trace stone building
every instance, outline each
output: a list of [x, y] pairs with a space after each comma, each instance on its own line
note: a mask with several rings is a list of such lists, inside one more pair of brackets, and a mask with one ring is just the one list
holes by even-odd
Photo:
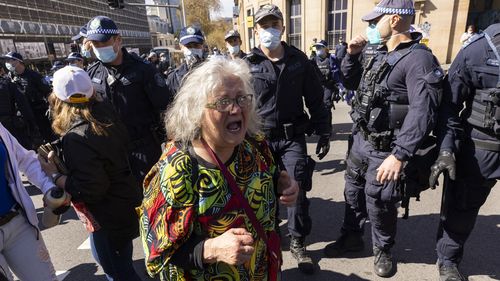
[[[253, 24], [253, 14], [263, 5], [272, 3], [280, 7], [284, 15], [286, 31], [283, 40], [309, 54], [309, 48], [314, 38], [326, 40], [331, 48], [338, 43], [338, 39], [342, 37], [347, 41], [359, 34], [364, 34], [367, 24], [361, 21], [361, 17], [372, 10], [380, 0], [235, 0], [235, 8], [238, 12], [237, 25], [244, 43], [244, 49], [248, 50], [258, 43], [252, 32]], [[441, 63], [446, 64], [450, 63], [461, 48], [460, 38], [469, 24], [474, 24], [482, 29], [495, 22], [500, 22], [500, 0], [414, 0], [416, 12], [414, 27], [423, 33], [424, 41], [432, 50]]]

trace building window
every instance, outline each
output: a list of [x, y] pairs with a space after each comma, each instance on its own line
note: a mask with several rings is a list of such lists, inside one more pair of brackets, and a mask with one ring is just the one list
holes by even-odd
[[346, 40], [347, 11], [347, 0], [329, 0], [328, 19], [328, 23], [327, 40], [329, 49], [334, 49], [334, 46], [339, 43], [339, 38]]
[[[251, 49], [255, 47], [255, 39], [253, 29], [253, 25], [252, 27], [248, 27], [247, 32], [248, 36], [249, 48]], [[247, 18], [249, 17], [253, 17], [253, 8], [247, 10]], [[255, 25], [255, 23], [252, 24]]]
[[290, 13], [289, 32], [289, 44], [294, 46], [297, 48], [301, 49], [301, 0], [290, 0], [290, 5], [289, 9]]

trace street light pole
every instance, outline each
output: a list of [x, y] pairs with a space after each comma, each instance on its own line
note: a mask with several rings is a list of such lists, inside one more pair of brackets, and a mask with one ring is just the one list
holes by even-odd
[[158, 7], [173, 8], [180, 9], [180, 5], [176, 5], [158, 4], [148, 4], [134, 3], [124, 2], [124, 5], [129, 6], [135, 6], [152, 7]]
[[183, 24], [185, 28], [187, 26], [186, 22], [186, 18], [185, 9], [184, 0], [181, 0], [182, 9], [183, 19]]

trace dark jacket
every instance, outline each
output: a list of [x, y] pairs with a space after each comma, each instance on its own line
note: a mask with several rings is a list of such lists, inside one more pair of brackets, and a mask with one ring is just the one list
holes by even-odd
[[[259, 48], [253, 48], [249, 54], [244, 58], [250, 64], [250, 70], [254, 80], [253, 83], [256, 96], [257, 110], [263, 121], [265, 129], [272, 129], [277, 128], [285, 123], [296, 122], [304, 117], [304, 100], [311, 116], [310, 121], [317, 135], [329, 134], [331, 129], [328, 119], [328, 113], [323, 101], [323, 89], [316, 73], [315, 67], [303, 52], [282, 42], [285, 52], [284, 57], [280, 62], [276, 63], [271, 62]], [[283, 70], [280, 70], [279, 64], [281, 64]]]
[[41, 74], [30, 69], [26, 68], [22, 74], [15, 74], [9, 71], [9, 76], [13, 82], [17, 84], [19, 89], [26, 97], [32, 106], [39, 106], [47, 109], [47, 104], [46, 100], [51, 91], [50, 85], [47, 82], [42, 76]]
[[[496, 87], [499, 80], [499, 75], [498, 61], [496, 56], [483, 34], [479, 33], [470, 39], [462, 48], [453, 62], [449, 70], [448, 75], [449, 88], [445, 92], [441, 108], [438, 135], [442, 139], [441, 150], [445, 150], [457, 152], [458, 148], [458, 141], [466, 142], [470, 142], [471, 138], [488, 141], [494, 143], [500, 142], [499, 138], [495, 136], [493, 132], [472, 125], [466, 120], [471, 116], [473, 108], [473, 100], [477, 94], [476, 90], [492, 88]], [[500, 34], [500, 24], [494, 24], [489, 26], [486, 30], [490, 34]]]
[[123, 47], [123, 63], [118, 66], [113, 66], [97, 61], [87, 69], [97, 94], [113, 106], [121, 120], [126, 127], [131, 140], [130, 157], [133, 172], [139, 183], [161, 155], [161, 143], [164, 139], [160, 114], [165, 110], [170, 100], [170, 93], [167, 88], [163, 75], [159, 73], [153, 65], [145, 62], [135, 54], [129, 54]]
[[335, 53], [336, 57], [340, 63], [343, 60], [347, 53], [347, 43], [343, 42], [335, 46]]
[[169, 91], [172, 95], [172, 99], [177, 94], [180, 88], [182, 81], [183, 80], [185, 75], [190, 71], [190, 69], [186, 62], [183, 62], [180, 66], [172, 70], [167, 74], [166, 83]]
[[[407, 97], [409, 105], [404, 121], [396, 135], [395, 139], [392, 143], [392, 154], [400, 160], [408, 161], [420, 147], [436, 124], [437, 114], [442, 86], [443, 72], [438, 61], [428, 49], [414, 49], [396, 64], [384, 79], [392, 95], [396, 96]], [[342, 63], [341, 68], [344, 78], [344, 85], [349, 89], [355, 89], [368, 81], [363, 81], [363, 65], [358, 55], [351, 55], [347, 54]], [[387, 53], [387, 46], [382, 46], [378, 49], [373, 58], [373, 70], [397, 51], [408, 49], [419, 42], [422, 37], [419, 33], [412, 33], [413, 41], [400, 43], [393, 52]]]
[[104, 103], [94, 103], [92, 110], [93, 116], [102, 123], [112, 124], [105, 129], [106, 135], [99, 136], [93, 133], [88, 122], [82, 120], [76, 121], [67, 133], [63, 136], [62, 141], [64, 160], [70, 172], [66, 182], [65, 190], [72, 195], [73, 200], [84, 202], [103, 229], [107, 230], [115, 242], [117, 246], [138, 236], [138, 221], [135, 211], [135, 207], [140, 205], [142, 197], [141, 191], [136, 184], [128, 160], [128, 149], [129, 139], [124, 125], [112, 114], [113, 110]]

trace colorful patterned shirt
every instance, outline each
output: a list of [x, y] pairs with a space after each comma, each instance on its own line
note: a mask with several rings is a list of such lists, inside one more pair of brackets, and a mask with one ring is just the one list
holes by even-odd
[[[141, 234], [146, 255], [147, 270], [153, 275], [162, 272], [166, 280], [178, 281], [191, 280], [203, 281], [208, 280], [267, 280], [267, 255], [266, 244], [258, 235], [243, 209], [234, 203], [232, 192], [220, 170], [215, 166], [197, 157], [197, 161], [193, 161], [194, 154], [181, 149], [173, 143], [169, 143], [159, 161], [150, 172], [144, 182], [144, 201], [139, 211], [141, 215]], [[267, 232], [277, 230], [276, 220], [277, 201], [275, 188], [278, 176], [278, 170], [273, 160], [272, 155], [265, 141], [245, 141], [236, 147], [232, 157], [224, 164], [234, 177], [243, 194], [247, 199], [257, 218]], [[250, 261], [242, 265], [234, 266], [220, 262], [205, 265], [203, 270], [197, 269], [185, 270], [169, 263], [169, 259], [193, 234], [207, 239], [219, 236], [229, 229], [238, 227], [247, 229], [253, 235], [255, 251]], [[197, 163], [198, 174], [193, 176], [193, 163]]]

